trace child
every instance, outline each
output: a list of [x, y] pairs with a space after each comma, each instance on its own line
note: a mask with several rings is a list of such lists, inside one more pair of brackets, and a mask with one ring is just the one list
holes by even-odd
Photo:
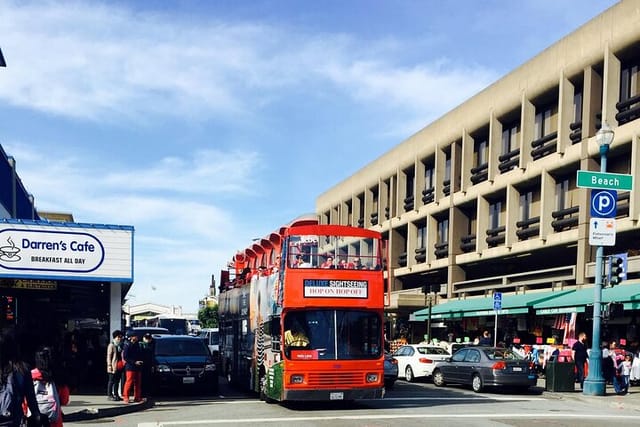
[[632, 366], [632, 355], [628, 353], [624, 356], [624, 360], [620, 364], [621, 379], [622, 385], [620, 394], [627, 394], [629, 388], [630, 382], [630, 378]]

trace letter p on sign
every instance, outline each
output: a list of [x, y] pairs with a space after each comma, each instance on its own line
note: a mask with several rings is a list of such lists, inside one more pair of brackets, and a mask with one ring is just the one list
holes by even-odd
[[615, 218], [617, 211], [617, 190], [594, 190], [591, 190], [590, 212], [592, 218]]

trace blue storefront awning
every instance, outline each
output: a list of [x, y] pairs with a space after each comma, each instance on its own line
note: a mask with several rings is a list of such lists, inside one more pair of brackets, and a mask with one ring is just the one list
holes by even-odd
[[[493, 297], [476, 297], [462, 300], [455, 300], [433, 306], [431, 310], [431, 319], [447, 319], [480, 316], [492, 315], [497, 314], [493, 309]], [[502, 299], [502, 308], [498, 313], [499, 315], [512, 314], [524, 314], [529, 312], [530, 307], [533, 307], [536, 303], [545, 302], [575, 291], [556, 291], [554, 292], [538, 292], [514, 295], [504, 295]], [[429, 309], [425, 308], [415, 312], [411, 315], [411, 319], [416, 321], [425, 320], [429, 317]]]

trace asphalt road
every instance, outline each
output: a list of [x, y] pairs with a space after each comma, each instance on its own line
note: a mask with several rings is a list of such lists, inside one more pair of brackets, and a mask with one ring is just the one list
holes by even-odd
[[[256, 398], [230, 389], [221, 384], [220, 396], [213, 398], [199, 398], [195, 396], [164, 397], [157, 399], [155, 407], [145, 411], [116, 417], [76, 423], [64, 423], [68, 426], [102, 426], [106, 425], [146, 427], [177, 426], [399, 426], [414, 426], [435, 425], [439, 427], [456, 426], [578, 426], [582, 427], [607, 425], [626, 426], [637, 426], [640, 419], [640, 406], [624, 403], [639, 400], [638, 395], [602, 397], [584, 400], [579, 392], [573, 395], [545, 393], [539, 388], [525, 394], [518, 394], [493, 392], [477, 394], [463, 387], [437, 388], [430, 383], [409, 383], [399, 380], [382, 400], [361, 401], [356, 403], [334, 402], [313, 404], [303, 403], [281, 405], [264, 403]], [[631, 390], [640, 395], [640, 387]]]

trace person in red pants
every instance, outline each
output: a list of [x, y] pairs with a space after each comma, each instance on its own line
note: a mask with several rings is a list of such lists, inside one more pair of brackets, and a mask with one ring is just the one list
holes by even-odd
[[[142, 370], [144, 356], [142, 348], [141, 348], [136, 335], [132, 335], [129, 340], [125, 345], [123, 352], [123, 358], [125, 361], [125, 365], [126, 379], [123, 392], [123, 403], [142, 402], [141, 390]], [[131, 392], [133, 387], [133, 399], [130, 399]]]

